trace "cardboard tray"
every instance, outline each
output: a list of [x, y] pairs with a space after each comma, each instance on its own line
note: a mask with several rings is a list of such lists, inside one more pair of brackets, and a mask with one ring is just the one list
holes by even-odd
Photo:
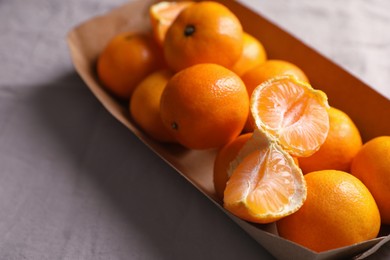
[[[230, 217], [252, 237], [278, 259], [321, 259], [354, 257], [359, 260], [371, 254], [390, 240], [389, 228], [384, 226], [378, 238], [350, 246], [320, 253], [315, 252], [279, 237], [274, 224], [263, 225], [253, 224], [237, 218], [224, 210], [215, 194], [212, 179], [212, 168], [216, 150], [197, 151], [187, 150], [177, 145], [169, 145], [156, 142], [144, 135], [130, 119], [127, 104], [123, 104], [108, 94], [102, 87], [97, 78], [95, 68], [98, 55], [110, 39], [119, 32], [128, 31], [150, 31], [148, 8], [154, 0], [137, 0], [119, 7], [104, 15], [95, 17], [76, 27], [68, 35], [68, 45], [75, 68], [88, 87], [105, 108], [118, 120], [131, 131], [164, 160]], [[325, 91], [328, 96], [330, 105], [341, 109], [350, 115], [360, 130], [364, 141], [380, 135], [390, 135], [390, 101], [338, 66], [269, 21], [235, 1], [231, 0], [220, 1], [233, 11], [239, 18], [243, 26], [244, 30], [256, 37], [264, 44], [269, 58], [277, 58], [287, 60], [298, 65], [308, 76], [313, 87]]]

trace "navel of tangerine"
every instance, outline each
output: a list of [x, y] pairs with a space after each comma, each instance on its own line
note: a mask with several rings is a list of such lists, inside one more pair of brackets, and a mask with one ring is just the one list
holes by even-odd
[[184, 30], [184, 36], [187, 37], [192, 36], [195, 32], [195, 26], [193, 25], [187, 25]]
[[173, 130], [178, 130], [178, 124], [176, 122], [172, 122], [171, 126]]

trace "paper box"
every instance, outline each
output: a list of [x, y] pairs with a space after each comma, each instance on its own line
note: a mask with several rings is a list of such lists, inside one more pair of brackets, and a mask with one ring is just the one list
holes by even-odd
[[[382, 227], [380, 237], [351, 246], [320, 253], [316, 253], [289, 241], [279, 237], [274, 224], [258, 225], [240, 220], [224, 210], [215, 194], [212, 181], [212, 168], [216, 150], [198, 151], [187, 150], [177, 145], [162, 144], [152, 140], [142, 133], [133, 123], [129, 117], [128, 107], [114, 98], [102, 88], [97, 78], [95, 66], [98, 55], [110, 39], [119, 32], [128, 31], [143, 31], [150, 30], [148, 8], [154, 0], [138, 0], [122, 6], [102, 16], [96, 17], [78, 26], [68, 34], [68, 43], [75, 68], [95, 96], [109, 112], [179, 173], [190, 182], [212, 202], [229, 216], [253, 238], [278, 259], [322, 259], [355, 257], [362, 258], [373, 253], [382, 245], [388, 242], [390, 238], [388, 227]], [[364, 142], [378, 135], [390, 135], [390, 101], [385, 98], [338, 66], [264, 18], [236, 2], [231, 0], [221, 1], [237, 15], [246, 31], [259, 39], [264, 45], [270, 58], [277, 58], [287, 60], [298, 65], [308, 76], [312, 85], [317, 89], [321, 89], [327, 93], [331, 105], [341, 109], [349, 114], [360, 130]]]

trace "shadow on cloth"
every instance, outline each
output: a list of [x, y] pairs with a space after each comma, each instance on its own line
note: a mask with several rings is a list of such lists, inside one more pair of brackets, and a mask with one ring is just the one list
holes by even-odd
[[[75, 171], [70, 173], [69, 179], [80, 179], [81, 183], [71, 189], [83, 189], [84, 185], [92, 185], [94, 192], [106, 198], [109, 205], [101, 209], [102, 212], [114, 209], [115, 212], [105, 212], [106, 215], [119, 215], [120, 219], [124, 219], [126, 229], [121, 230], [122, 234], [118, 234], [118, 243], [131, 246], [121, 249], [123, 255], [134, 256], [134, 240], [147, 241], [148, 247], [161, 259], [239, 259], [253, 259], [267, 255], [272, 259], [268, 253], [222, 213], [189, 183], [171, 168], [109, 114], [90, 92], [76, 73], [72, 71], [46, 84], [34, 87], [28, 101], [39, 116], [39, 120], [61, 151], [62, 159], [74, 165]], [[91, 217], [90, 221], [98, 221], [100, 216]], [[87, 198], [94, 203], [103, 204], [93, 198]], [[102, 225], [115, 226], [115, 223], [98, 223]], [[72, 240], [72, 231], [67, 237]], [[142, 252], [135, 253], [141, 256]]]

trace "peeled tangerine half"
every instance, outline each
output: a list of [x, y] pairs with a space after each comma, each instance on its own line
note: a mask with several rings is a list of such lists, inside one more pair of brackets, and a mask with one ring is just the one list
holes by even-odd
[[300, 169], [295, 163], [291, 155], [284, 151], [274, 138], [260, 129], [256, 129], [251, 137], [240, 151], [236, 159], [232, 162], [229, 171], [230, 177], [227, 183], [224, 193], [224, 207], [233, 214], [245, 220], [258, 223], [268, 223], [273, 222], [297, 211], [303, 204], [306, 198], [306, 184], [302, 173]]
[[329, 106], [326, 94], [322, 91], [313, 89], [308, 83], [302, 82], [291, 76], [276, 77], [258, 86], [253, 92], [251, 99], [251, 111], [254, 122], [257, 128], [262, 129], [276, 138], [281, 146], [289, 153], [294, 156], [303, 157], [309, 156], [319, 149], [326, 139], [329, 129], [329, 121], [328, 112]]

